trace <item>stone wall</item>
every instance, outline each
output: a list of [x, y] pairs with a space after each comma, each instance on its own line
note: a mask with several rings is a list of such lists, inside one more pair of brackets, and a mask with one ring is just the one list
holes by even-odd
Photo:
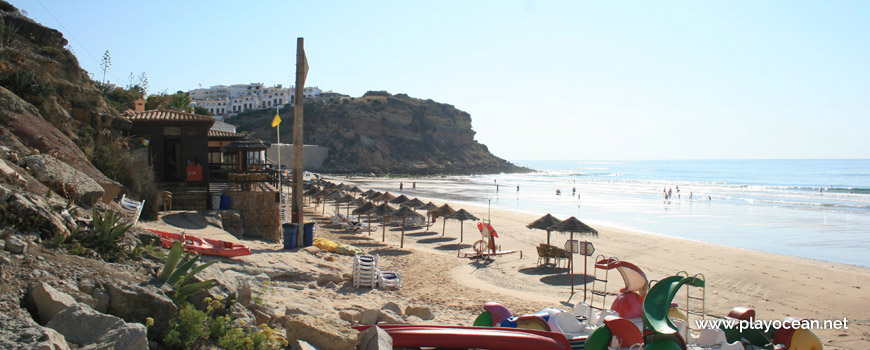
[[231, 203], [232, 208], [238, 210], [242, 217], [245, 237], [251, 237], [261, 238], [268, 241], [279, 242], [281, 237], [281, 233], [279, 213], [279, 200], [277, 190], [262, 189], [257, 191], [230, 191]]

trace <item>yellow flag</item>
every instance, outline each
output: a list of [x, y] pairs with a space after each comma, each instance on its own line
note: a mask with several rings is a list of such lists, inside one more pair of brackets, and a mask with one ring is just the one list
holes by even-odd
[[281, 119], [278, 113], [278, 109], [276, 107], [276, 114], [271, 124], [272, 127], [276, 127], [277, 126], [281, 123]]

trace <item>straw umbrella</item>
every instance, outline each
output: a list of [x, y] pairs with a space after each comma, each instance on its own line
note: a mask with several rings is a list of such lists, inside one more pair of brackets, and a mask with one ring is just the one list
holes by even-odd
[[366, 191], [361, 193], [361, 196], [368, 198], [372, 193], [375, 193], [375, 191], [371, 189], [370, 189]]
[[[447, 203], [428, 213], [436, 217], [440, 216], [445, 217], [456, 212], [456, 210], [450, 207]], [[444, 236], [446, 227], [446, 218], [442, 225], [442, 237]]]
[[528, 229], [537, 229], [546, 230], [547, 234], [547, 244], [549, 247], [550, 243], [551, 231], [549, 228], [561, 222], [562, 221], [554, 217], [548, 213], [540, 218], [526, 225]]
[[464, 228], [462, 222], [466, 220], [478, 220], [478, 218], [463, 209], [461, 209], [445, 217], [445, 219], [455, 219], [460, 221], [461, 233], [460, 240], [460, 244], [463, 240], [464, 232]]
[[384, 193], [374, 198], [371, 199], [376, 202], [381, 201], [385, 203], [396, 198], [397, 197], [387, 192]]
[[354, 198], [349, 195], [345, 195], [343, 196], [335, 199], [336, 211], [337, 215], [339, 212], [339, 205], [343, 203], [347, 203], [352, 202]]
[[377, 197], [381, 195], [383, 193], [378, 191], [373, 191], [368, 195], [366, 195], [366, 199], [372, 200]]
[[423, 215], [417, 213], [412, 210], [408, 207], [402, 207], [391, 215], [395, 217], [402, 217], [402, 231], [400, 244], [400, 248], [403, 248], [404, 235], [405, 231], [405, 227], [406, 219], [416, 217], [423, 218]]
[[359, 187], [355, 186], [353, 186], [348, 190], [349, 192], [358, 194], [363, 192]]
[[[371, 213], [378, 216], [385, 217], [395, 212], [395, 209], [390, 206], [386, 203], [377, 206], [371, 210]], [[385, 241], [385, 230], [386, 226], [385, 219], [382, 219], [383, 229], [382, 238], [382, 242]]]
[[[370, 211], [375, 208], [375, 205], [371, 202], [366, 202], [366, 203], [357, 208], [352, 211], [353, 214], [356, 215], [366, 214], [367, 218], [371, 223], [370, 216], [371, 215]], [[369, 237], [371, 234], [371, 225], [368, 225], [368, 229]]]
[[325, 213], [326, 199], [326, 197], [332, 193], [331, 191], [324, 189], [315, 194], [316, 200], [318, 203], [322, 198], [323, 202], [322, 214]]
[[438, 208], [438, 206], [433, 203], [431, 201], [415, 209], [425, 210], [427, 211], [426, 220], [427, 228], [427, 232], [431, 222], [429, 216], [431, 216], [431, 211]]
[[417, 208], [421, 207], [422, 206], [426, 204], [417, 198], [413, 198], [413, 199], [407, 201], [401, 204], [401, 206], [413, 208], [416, 213]]
[[[598, 231], [583, 223], [573, 216], [549, 228], [549, 230], [564, 232], [569, 232], [570, 236], [569, 240], [573, 243], [573, 237], [574, 233], [584, 234], [597, 237]], [[573, 258], [573, 252], [569, 252], [569, 257], [571, 284], [571, 293], [573, 296], [574, 290]], [[584, 286], [584, 302], [586, 297], [585, 288], [585, 283]]]
[[403, 195], [401, 195], [389, 201], [390, 203], [400, 205], [410, 200], [407, 196]]
[[347, 214], [348, 215], [350, 215], [350, 209], [349, 209], [351, 206], [358, 207], [363, 205], [368, 202], [367, 201], [361, 198], [357, 198], [348, 203]]

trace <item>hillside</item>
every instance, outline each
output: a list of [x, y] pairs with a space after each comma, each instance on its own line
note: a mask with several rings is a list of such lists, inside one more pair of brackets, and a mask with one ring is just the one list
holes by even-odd
[[[438, 174], [472, 174], [528, 171], [490, 153], [486, 146], [474, 140], [475, 133], [472, 128], [470, 115], [450, 105], [428, 100], [415, 99], [404, 94], [391, 95], [385, 92], [369, 92], [363, 97], [323, 103], [319, 102], [304, 103], [304, 143], [330, 147], [329, 155], [320, 171], [336, 173], [415, 174], [427, 175]], [[250, 132], [257, 137], [269, 142], [276, 142], [275, 130], [270, 125], [275, 111], [265, 110], [241, 114], [229, 119], [230, 123], [238, 125], [240, 132]], [[292, 143], [292, 109], [285, 109], [282, 115], [281, 142]]]

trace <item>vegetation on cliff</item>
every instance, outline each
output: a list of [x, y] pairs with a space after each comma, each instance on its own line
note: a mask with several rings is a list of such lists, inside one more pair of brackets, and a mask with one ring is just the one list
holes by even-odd
[[[413, 174], [472, 174], [528, 171], [490, 153], [486, 146], [474, 140], [475, 133], [472, 128], [470, 115], [448, 104], [413, 98], [403, 94], [392, 95], [384, 91], [370, 91], [362, 97], [326, 102], [306, 102], [304, 108], [304, 143], [329, 147], [330, 151], [321, 171], [338, 173]], [[275, 129], [269, 126], [275, 112], [267, 110], [243, 113], [229, 119], [230, 123], [238, 125], [241, 132], [250, 132], [259, 138], [273, 143], [276, 139]], [[286, 108], [283, 113], [281, 141], [285, 143], [292, 143], [292, 108]]]

